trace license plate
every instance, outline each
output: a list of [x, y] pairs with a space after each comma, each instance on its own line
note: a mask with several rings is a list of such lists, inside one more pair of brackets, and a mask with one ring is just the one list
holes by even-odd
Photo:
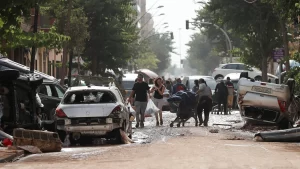
[[252, 89], [252, 91], [254, 91], [258, 92], [271, 94], [271, 88], [267, 88], [263, 87], [253, 86]]

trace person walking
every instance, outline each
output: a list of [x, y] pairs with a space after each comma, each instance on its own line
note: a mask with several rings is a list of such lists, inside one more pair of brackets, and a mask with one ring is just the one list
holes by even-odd
[[186, 90], [186, 86], [184, 84], [183, 85], [181, 80], [182, 79], [178, 78], [176, 79], [176, 83], [173, 87], [172, 94], [174, 94], [178, 92], [179, 91], [185, 91]]
[[[159, 108], [159, 113], [158, 111], [155, 115], [156, 119], [156, 126], [163, 125], [162, 111], [163, 103], [164, 105], [163, 95], [165, 90], [165, 86], [163, 84], [162, 78], [157, 78], [154, 82], [155, 86], [150, 90], [150, 93], [153, 93], [154, 91], [153, 97], [153, 101], [155, 105]], [[159, 114], [159, 119], [158, 117]], [[160, 124], [159, 122], [160, 120]]]
[[223, 104], [224, 109], [224, 113], [225, 115], [229, 114], [227, 112], [227, 104], [228, 90], [223, 80], [221, 82], [216, 85], [216, 89], [215, 89], [217, 101], [218, 103], [218, 111], [217, 113], [218, 115], [221, 109], [221, 104]]
[[138, 128], [140, 126], [142, 129], [144, 126], [144, 114], [147, 106], [149, 90], [150, 88], [148, 84], [149, 83], [144, 82], [144, 78], [142, 74], [138, 74], [138, 78], [136, 83], [133, 86], [131, 94], [129, 98], [132, 103], [133, 99], [133, 96], [135, 96], [134, 105], [135, 105], [136, 113], [136, 128]]
[[192, 91], [196, 93], [199, 89], [199, 80], [194, 80], [194, 85], [195, 85], [192, 90]]
[[225, 84], [228, 90], [227, 104], [229, 111], [228, 109], [229, 113], [230, 114], [231, 114], [231, 110], [233, 107], [234, 91], [234, 86], [232, 82], [231, 81], [230, 77], [227, 77], [227, 80]]
[[171, 96], [172, 93], [172, 85], [170, 81], [168, 79], [166, 82], [166, 86], [165, 86]]
[[[212, 95], [211, 88], [208, 86], [207, 85], [205, 80], [204, 79], [200, 79], [199, 82], [199, 90], [196, 92], [199, 96], [198, 95], [199, 99], [197, 109], [197, 113], [199, 121], [199, 126], [201, 126], [204, 122], [204, 126], [208, 126], [209, 117], [209, 113], [212, 109]], [[204, 109], [204, 120], [203, 122], [202, 113]]]

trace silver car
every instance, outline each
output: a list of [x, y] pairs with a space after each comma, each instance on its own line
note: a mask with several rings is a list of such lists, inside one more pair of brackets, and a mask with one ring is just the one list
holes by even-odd
[[290, 113], [288, 112], [288, 108], [291, 102], [292, 94], [292, 89], [290, 86], [282, 84], [277, 84], [254, 81], [245, 78], [241, 78], [238, 83], [238, 103], [241, 115], [246, 121], [253, 121], [265, 123], [270, 123], [282, 126], [282, 128], [287, 128], [287, 124], [290, 120], [291, 122]]
[[70, 135], [71, 144], [79, 142], [82, 136], [104, 137], [103, 136], [115, 138], [116, 142], [121, 142], [121, 137], [119, 129], [121, 129], [127, 133], [130, 138], [132, 130], [130, 119], [130, 114], [128, 109], [118, 88], [114, 86], [110, 87], [90, 86], [79, 86], [77, 87], [72, 87], [67, 90], [61, 102], [56, 110], [56, 118], [57, 130], [61, 132], [58, 133], [64, 132]]

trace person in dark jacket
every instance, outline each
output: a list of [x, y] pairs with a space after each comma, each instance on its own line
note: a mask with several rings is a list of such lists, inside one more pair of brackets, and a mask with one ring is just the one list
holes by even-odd
[[176, 81], [176, 83], [173, 87], [172, 94], [174, 94], [178, 92], [179, 91], [186, 91], [186, 87], [183, 83], [182, 85], [182, 82], [180, 78], [177, 78]]
[[227, 112], [227, 102], [228, 94], [228, 90], [223, 80], [221, 82], [216, 85], [216, 89], [215, 89], [217, 101], [218, 103], [218, 110], [217, 114], [219, 114], [219, 112], [221, 109], [221, 104], [223, 104], [224, 109], [224, 113], [225, 115], [229, 114]]
[[[204, 126], [208, 126], [209, 117], [209, 113], [212, 109], [212, 95], [211, 88], [208, 86], [207, 85], [205, 80], [204, 79], [200, 79], [199, 81], [200, 85], [199, 86], [199, 90], [196, 92], [199, 96], [199, 100], [197, 108], [197, 113], [199, 120], [199, 126], [201, 126], [204, 122]], [[203, 122], [202, 113], [204, 109], [204, 120]]]
[[192, 91], [196, 93], [199, 89], [199, 80], [195, 80], [194, 82], [195, 86], [193, 87]]
[[168, 79], [166, 82], [166, 86], [165, 86], [171, 96], [172, 93], [172, 85], [170, 81]]

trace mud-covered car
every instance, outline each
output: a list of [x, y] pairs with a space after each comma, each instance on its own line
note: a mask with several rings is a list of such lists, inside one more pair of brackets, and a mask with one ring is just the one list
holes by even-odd
[[255, 81], [250, 79], [245, 78], [241, 78], [238, 83], [238, 102], [239, 108], [241, 115], [246, 121], [258, 123], [267, 123], [277, 125], [281, 128], [289, 128], [290, 124], [293, 123], [293, 116], [289, 110], [289, 106], [294, 98], [293, 92], [295, 83], [293, 79], [290, 79], [287, 84], [278, 84]]
[[56, 110], [56, 121], [58, 133], [63, 137], [62, 133], [69, 134], [70, 138], [71, 144], [80, 143], [82, 137], [86, 137], [87, 136], [95, 138], [99, 138], [103, 137], [111, 139], [112, 137], [117, 143], [121, 143], [121, 139], [120, 130], [121, 129], [127, 133], [130, 138], [132, 130], [130, 119], [130, 114], [128, 109], [118, 88], [114, 86], [109, 87], [91, 86], [78, 86], [69, 88], [63, 98]]

